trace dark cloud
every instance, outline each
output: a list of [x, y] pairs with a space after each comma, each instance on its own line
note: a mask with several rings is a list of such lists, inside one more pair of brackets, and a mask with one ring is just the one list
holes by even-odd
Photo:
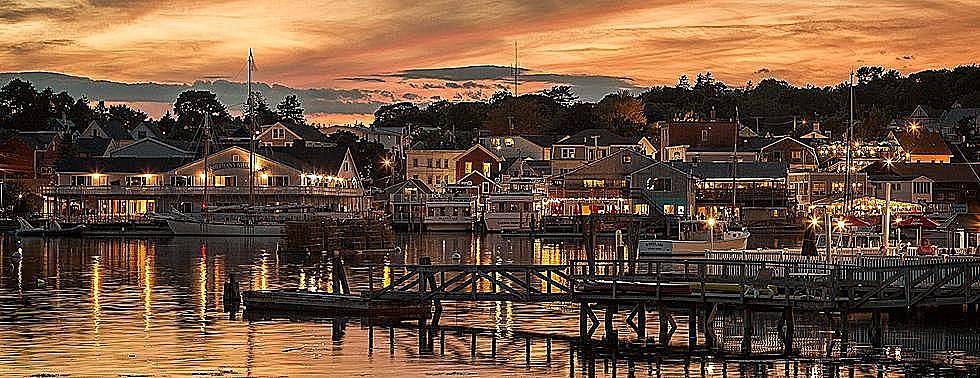
[[[92, 79], [61, 74], [42, 72], [25, 72], [23, 73], [0, 73], [0, 83], [4, 84], [15, 78], [19, 78], [29, 81], [37, 88], [50, 87], [57, 91], [66, 91], [75, 97], [84, 96], [94, 100], [126, 102], [142, 102], [173, 103], [179, 93], [188, 90], [207, 90], [215, 93], [220, 101], [231, 109], [237, 109], [244, 99], [245, 84], [226, 80], [197, 81], [192, 84], [124, 83]], [[316, 88], [293, 88], [277, 84], [253, 83], [253, 90], [262, 93], [267, 100], [276, 103], [289, 94], [295, 94], [300, 97], [307, 112], [312, 113], [363, 114], [371, 113], [385, 103], [373, 99], [372, 95], [382, 92], [354, 89]]]
[[7, 44], [0, 44], [0, 51], [6, 51], [17, 54], [28, 54], [49, 48], [74, 45], [76, 41], [69, 39], [54, 39], [50, 40], [34, 41]]
[[[513, 79], [514, 67], [491, 65], [478, 65], [475, 66], [417, 69], [404, 70], [387, 76], [411, 80], [422, 80], [427, 79], [446, 80], [445, 86], [451, 88], [489, 88], [489, 86], [482, 86], [475, 81], [509, 81]], [[630, 77], [620, 76], [588, 75], [544, 73], [536, 73], [525, 68], [518, 68], [520, 82], [528, 82], [571, 85], [576, 93], [584, 100], [592, 100], [600, 98], [609, 93], [613, 93], [623, 89], [634, 89], [638, 88]], [[432, 88], [429, 83], [418, 84], [409, 82], [409, 85], [415, 88]], [[497, 88], [507, 90], [511, 88], [498, 83]], [[457, 83], [465, 80], [464, 84]]]
[[363, 82], [385, 82], [385, 80], [380, 78], [372, 77], [345, 77], [343, 78], [338, 79], [341, 80], [346, 81]]
[[414, 93], [404, 93], [402, 96], [402, 98], [410, 100], [414, 100], [419, 98], [419, 95], [418, 95]]
[[755, 74], [767, 74], [771, 73], [770, 69], [766, 68], [767, 67], [763, 67], [753, 72]]

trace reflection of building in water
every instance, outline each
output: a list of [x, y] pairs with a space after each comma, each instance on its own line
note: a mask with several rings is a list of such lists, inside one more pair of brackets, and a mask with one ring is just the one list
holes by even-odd
[[101, 320], [101, 305], [100, 301], [101, 283], [101, 256], [94, 256], [93, 258], [91, 276], [91, 294], [92, 308], [93, 328], [93, 332], [98, 342], [100, 330]]

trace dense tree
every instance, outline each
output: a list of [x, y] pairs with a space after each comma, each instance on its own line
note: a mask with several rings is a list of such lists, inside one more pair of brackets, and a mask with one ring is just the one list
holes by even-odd
[[108, 108], [108, 119], [112, 120], [116, 120], [122, 123], [124, 127], [130, 130], [136, 128], [139, 124], [148, 119], [147, 114], [139, 110], [130, 107], [126, 105], [119, 104], [117, 105], [113, 105]]
[[643, 135], [647, 121], [644, 112], [644, 104], [640, 99], [625, 91], [608, 95], [597, 104], [597, 112], [604, 126], [622, 135], [635, 136]]
[[242, 121], [245, 125], [250, 125], [254, 122], [256, 126], [266, 125], [274, 123], [279, 120], [278, 116], [270, 107], [264, 96], [259, 92], [252, 92], [251, 103], [246, 105], [243, 109], [244, 117]]
[[215, 94], [209, 91], [188, 90], [179, 94], [174, 105], [174, 110], [176, 117], [176, 128], [172, 136], [179, 139], [188, 139], [188, 136], [194, 135], [194, 131], [202, 125], [205, 119], [205, 114], [210, 114], [211, 118], [211, 124], [217, 128], [230, 122], [230, 117], [225, 107], [217, 99]]
[[565, 85], [558, 85], [542, 91], [541, 94], [552, 99], [558, 104], [564, 107], [570, 106], [578, 100], [578, 96], [574, 92], [571, 86]]
[[378, 143], [361, 140], [351, 132], [346, 131], [342, 131], [330, 135], [326, 138], [328, 142], [333, 143], [340, 147], [345, 147], [350, 148], [353, 157], [361, 175], [368, 178], [375, 182], [379, 179], [390, 174], [390, 168], [386, 167], [382, 163], [384, 159], [388, 157], [384, 146]]
[[305, 123], [304, 110], [301, 102], [295, 94], [291, 94], [284, 97], [276, 107], [276, 113], [280, 121], [290, 121], [299, 124]]

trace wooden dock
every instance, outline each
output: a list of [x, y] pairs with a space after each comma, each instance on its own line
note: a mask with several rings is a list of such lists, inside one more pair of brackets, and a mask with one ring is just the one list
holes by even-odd
[[427, 319], [432, 311], [429, 302], [394, 300], [383, 300], [371, 299], [355, 295], [312, 292], [300, 290], [270, 290], [266, 291], [247, 291], [241, 294], [246, 311], [254, 313], [311, 313], [332, 316], [348, 316], [370, 318]]
[[[700, 331], [708, 348], [714, 347], [718, 340], [709, 326], [720, 306], [741, 311], [744, 325], [742, 350], [746, 355], [752, 352], [752, 313], [768, 312], [781, 314], [779, 332], [784, 341], [784, 354], [793, 354], [795, 311], [809, 311], [827, 313], [845, 319], [852, 313], [864, 312], [879, 320], [882, 311], [906, 311], [929, 307], [945, 307], [973, 314], [980, 302], [980, 257], [941, 257], [897, 258], [878, 256], [860, 256], [831, 263], [810, 259], [771, 261], [751, 259], [677, 259], [589, 261], [577, 260], [564, 265], [415, 265], [387, 266], [389, 272], [395, 272], [388, 285], [378, 286], [375, 276], [383, 267], [371, 267], [367, 297], [374, 300], [394, 300], [437, 303], [444, 301], [570, 302], [579, 304], [580, 336], [583, 341], [592, 339], [601, 325], [605, 329], [606, 342], [619, 342], [614, 323], [617, 318], [626, 323], [639, 340], [648, 340], [645, 321], [649, 312], [656, 312], [661, 323], [659, 339], [668, 342], [676, 329], [672, 315], [680, 311], [689, 317], [690, 340], [696, 345]], [[847, 321], [841, 321], [837, 331], [845, 341], [848, 337]], [[603, 320], [596, 314], [601, 309]], [[438, 325], [438, 317], [431, 322]]]

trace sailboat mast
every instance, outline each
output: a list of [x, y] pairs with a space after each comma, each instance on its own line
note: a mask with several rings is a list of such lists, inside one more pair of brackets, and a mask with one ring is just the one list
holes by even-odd
[[246, 107], [250, 113], [248, 114], [250, 127], [249, 136], [249, 174], [248, 183], [249, 187], [248, 200], [250, 209], [254, 204], [254, 180], [255, 176], [254, 165], [255, 122], [254, 113], [252, 107], [252, 92], [251, 88], [252, 78], [252, 70], [254, 63], [251, 47], [250, 47], [247, 62], [247, 92]]
[[203, 136], [204, 140], [204, 175], [203, 180], [204, 182], [202, 204], [202, 211], [206, 218], [208, 203], [208, 195], [209, 171], [209, 165], [208, 161], [210, 152], [210, 113], [205, 114], [203, 129], [204, 128]]
[[738, 160], [737, 155], [737, 150], [740, 125], [738, 109], [736, 105], [735, 110], [735, 121], [733, 145], [732, 162], [732, 221], [735, 220], [737, 208], [736, 202], [737, 182], [737, 164]]
[[852, 150], [852, 146], [854, 119], [854, 74], [852, 70], [850, 74], [849, 83], [849, 123], [847, 131], [846, 146], [845, 173], [845, 196], [844, 194], [845, 203], [844, 207], [845, 213], [849, 213], [851, 209], [851, 197], [852, 191], [851, 184]]

